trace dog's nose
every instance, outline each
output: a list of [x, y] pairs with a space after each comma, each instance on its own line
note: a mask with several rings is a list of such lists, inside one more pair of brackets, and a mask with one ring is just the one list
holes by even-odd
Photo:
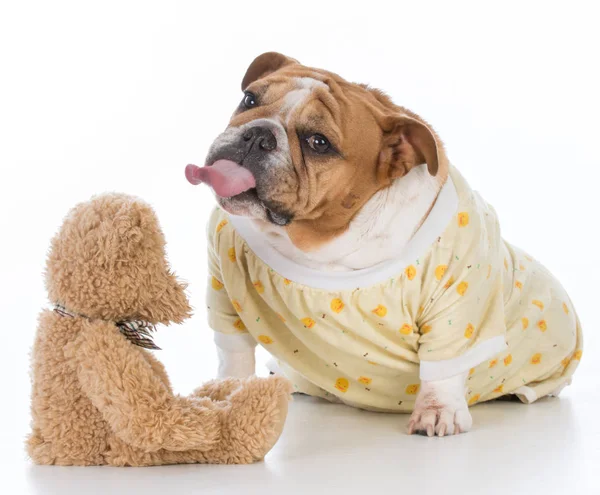
[[277, 145], [277, 141], [272, 131], [265, 127], [257, 126], [256, 127], [252, 127], [246, 130], [243, 135], [243, 139], [246, 143], [247, 149], [251, 150], [253, 146], [257, 146], [262, 150], [269, 152], [275, 150]]

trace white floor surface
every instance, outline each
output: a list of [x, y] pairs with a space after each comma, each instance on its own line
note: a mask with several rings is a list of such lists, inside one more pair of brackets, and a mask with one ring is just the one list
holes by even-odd
[[494, 402], [473, 407], [474, 428], [470, 433], [440, 439], [405, 435], [408, 416], [371, 413], [302, 396], [295, 397], [285, 430], [279, 442], [262, 463], [245, 466], [222, 466], [192, 465], [145, 468], [71, 467], [35, 466], [14, 454], [22, 438], [15, 433], [11, 438], [2, 460], [3, 482], [14, 494], [126, 494], [130, 493], [159, 494], [189, 493], [250, 494], [266, 493], [289, 494], [364, 494], [374, 490], [392, 493], [447, 493], [524, 494], [553, 493], [600, 494], [600, 422], [598, 418], [600, 400], [594, 380], [578, 380], [557, 399], [545, 399], [529, 407], [518, 402]]

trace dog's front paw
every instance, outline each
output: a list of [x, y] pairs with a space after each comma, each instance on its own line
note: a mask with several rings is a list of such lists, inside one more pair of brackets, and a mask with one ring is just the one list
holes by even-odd
[[457, 434], [469, 431], [472, 425], [472, 418], [463, 394], [462, 377], [436, 382], [424, 382], [416, 401], [414, 409], [409, 421], [408, 434], [423, 433], [431, 437], [435, 435], [442, 436]]
[[408, 429], [408, 434], [419, 433], [425, 433], [430, 437], [436, 435], [440, 436], [451, 435], [469, 431], [472, 425], [472, 419], [467, 407], [456, 409], [439, 405], [432, 405], [423, 407], [415, 408], [410, 418]]

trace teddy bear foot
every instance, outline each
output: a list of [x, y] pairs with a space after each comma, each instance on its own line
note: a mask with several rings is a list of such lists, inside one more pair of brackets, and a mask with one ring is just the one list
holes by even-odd
[[273, 377], [265, 378], [251, 377], [239, 381], [239, 387], [230, 394], [226, 400], [230, 405], [230, 409], [225, 419], [221, 442], [218, 447], [211, 452], [206, 453], [210, 463], [246, 464], [262, 460], [278, 440], [283, 430], [293, 387], [285, 377]]

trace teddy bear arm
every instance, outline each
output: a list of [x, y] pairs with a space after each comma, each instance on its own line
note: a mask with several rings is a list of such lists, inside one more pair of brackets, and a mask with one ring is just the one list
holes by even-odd
[[158, 360], [150, 353], [146, 353], [144, 357], [149, 362], [150, 366], [154, 372], [159, 378], [168, 390], [172, 393], [172, 387], [165, 368], [163, 364]]
[[77, 373], [82, 390], [101, 413], [115, 434], [124, 442], [148, 452], [164, 449], [177, 451], [190, 450], [209, 450], [220, 441], [223, 410], [208, 399], [197, 399], [174, 396], [164, 382], [166, 375], [157, 374], [147, 357], [148, 353], [130, 343], [109, 323], [98, 322], [88, 324], [76, 341], [67, 351], [76, 364]]

